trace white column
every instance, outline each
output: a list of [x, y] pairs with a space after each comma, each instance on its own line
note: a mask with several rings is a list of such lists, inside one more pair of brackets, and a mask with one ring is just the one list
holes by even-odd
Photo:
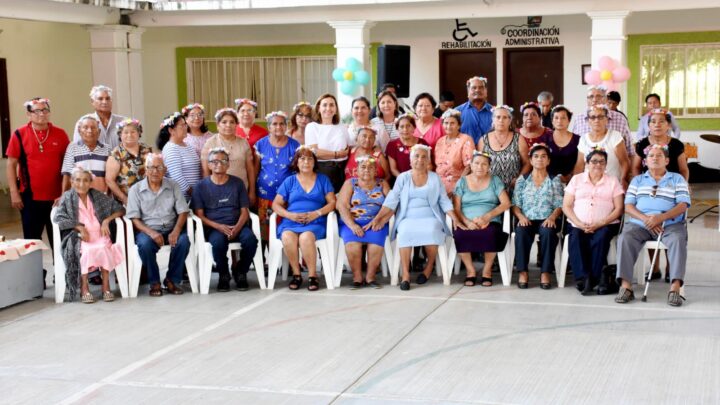
[[624, 65], [626, 64], [626, 19], [630, 13], [629, 11], [600, 11], [596, 12], [589, 12], [588, 15], [592, 20], [591, 49], [591, 62], [595, 69], [598, 59], [602, 56], [609, 56], [617, 60]]
[[93, 78], [93, 83], [107, 85], [113, 89], [113, 112], [144, 121], [143, 82], [142, 77], [141, 36], [145, 29], [124, 25], [106, 25], [102, 26], [92, 26], [88, 28], [91, 40], [91, 51]]
[[[336, 37], [336, 67], [344, 67], [347, 59], [353, 57], [362, 63], [363, 69], [371, 73], [371, 69], [369, 55], [369, 29], [376, 24], [370, 21], [361, 20], [359, 21], [328, 21], [328, 24], [335, 29]], [[350, 113], [350, 108], [353, 97], [342, 94], [339, 83], [336, 87], [336, 94], [338, 98], [339, 107], [341, 116]], [[356, 96], [367, 94], [367, 86], [362, 86]]]

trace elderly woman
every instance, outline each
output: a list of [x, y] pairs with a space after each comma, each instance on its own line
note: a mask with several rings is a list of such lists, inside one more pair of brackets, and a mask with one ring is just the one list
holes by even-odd
[[[376, 158], [365, 155], [358, 158], [357, 174], [356, 178], [348, 178], [338, 196], [337, 207], [341, 220], [339, 233], [345, 244], [345, 249], [353, 275], [352, 289], [358, 289], [364, 285], [368, 285], [374, 288], [381, 288], [375, 277], [379, 265], [383, 256], [385, 240], [388, 234], [388, 228], [387, 224], [379, 230], [362, 229], [373, 220], [380, 210], [390, 189], [388, 183], [376, 174], [377, 170], [376, 166], [378, 161]], [[367, 273], [364, 280], [362, 276], [363, 245], [367, 245]]]
[[491, 157], [491, 173], [499, 177], [504, 183], [506, 190], [511, 191], [515, 184], [516, 180], [519, 176], [530, 172], [530, 164], [528, 158], [528, 147], [526, 142], [520, 142], [521, 135], [511, 129], [513, 108], [504, 105], [500, 105], [492, 108], [493, 130], [482, 136], [477, 145], [477, 150], [487, 154]]
[[423, 272], [417, 277], [417, 284], [425, 284], [431, 275], [437, 255], [439, 245], [445, 243], [445, 237], [451, 235], [451, 230], [446, 227], [445, 214], [449, 215], [457, 226], [465, 226], [459, 223], [440, 177], [436, 173], [429, 171], [431, 147], [424, 145], [415, 145], [411, 151], [411, 160], [412, 170], [400, 174], [391, 192], [387, 196], [380, 212], [364, 229], [371, 229], [375, 231], [382, 229], [394, 212], [396, 217], [391, 231], [392, 239], [397, 239], [397, 246], [399, 247], [402, 270], [401, 290], [406, 291], [410, 289], [410, 274], [409, 270], [412, 247], [424, 246], [428, 260]]
[[193, 103], [182, 108], [181, 112], [187, 124], [187, 135], [184, 139], [184, 143], [192, 148], [196, 153], [200, 157], [204, 144], [213, 135], [209, 130], [205, 120], [205, 107], [201, 104]]
[[522, 116], [522, 126], [519, 131], [523, 138], [529, 148], [535, 144], [540, 142], [547, 143], [548, 137], [552, 136], [553, 132], [552, 128], [547, 128], [542, 125], [542, 111], [540, 106], [534, 102], [527, 102], [520, 107], [520, 109]]
[[461, 120], [459, 111], [452, 109], [448, 109], [442, 116], [444, 135], [437, 141], [434, 151], [434, 160], [437, 174], [440, 176], [445, 188], [447, 194], [451, 194], [455, 187], [456, 183], [470, 162], [475, 146], [472, 138], [468, 135], [460, 133]]
[[625, 196], [625, 211], [629, 216], [618, 239], [617, 277], [622, 286], [614, 301], [618, 303], [626, 303], [634, 299], [632, 287], [633, 267], [645, 243], [652, 240], [657, 240], [659, 233], [663, 232], [661, 242], [668, 247], [668, 254], [671, 285], [668, 295], [667, 303], [672, 306], [681, 306], [684, 299], [680, 294], [686, 269], [688, 236], [684, 216], [691, 202], [687, 181], [679, 174], [667, 171], [670, 162], [668, 146], [655, 144], [648, 147], [645, 161], [648, 171], [633, 178]]
[[416, 128], [416, 121], [412, 115], [406, 114], [402, 114], [396, 121], [395, 125], [400, 137], [389, 142], [386, 150], [390, 171], [393, 177], [398, 177], [400, 173], [405, 172], [411, 169], [410, 158], [410, 151], [416, 144], [427, 145], [426, 141], [413, 135]]
[[289, 284], [290, 290], [298, 290], [303, 282], [300, 270], [298, 246], [302, 252], [302, 256], [308, 266], [308, 290], [316, 292], [319, 288], [316, 265], [317, 253], [315, 241], [326, 237], [326, 230], [327, 214], [335, 209], [336, 199], [330, 180], [324, 175], [317, 172], [317, 158], [309, 147], [302, 146], [296, 152], [291, 165], [291, 170], [297, 173], [285, 179], [278, 189], [271, 208], [282, 220], [277, 229], [277, 237], [281, 239], [283, 244], [283, 249], [288, 258], [293, 274], [292, 279]]
[[416, 124], [417, 126], [414, 133], [415, 137], [425, 140], [429, 146], [434, 147], [438, 140], [445, 135], [443, 128], [443, 120], [434, 117], [433, 113], [437, 104], [433, 96], [428, 93], [421, 93], [414, 99], [413, 108], [417, 117]]
[[281, 111], [276, 111], [268, 114], [265, 118], [270, 130], [270, 135], [259, 140], [254, 146], [260, 163], [260, 167], [257, 182], [258, 201], [257, 205], [261, 228], [261, 236], [263, 241], [268, 242], [269, 218], [270, 210], [278, 188], [291, 173], [290, 166], [297, 149], [301, 146], [298, 141], [286, 135], [287, 125], [287, 115]]
[[145, 170], [144, 163], [147, 155], [153, 151], [150, 147], [139, 141], [143, 131], [141, 123], [137, 120], [128, 118], [119, 122], [116, 126], [118, 135], [120, 139], [120, 143], [112, 152], [106, 163], [106, 180], [108, 187], [116, 199], [124, 205], [127, 204], [127, 196], [129, 188], [137, 182], [145, 178]]
[[390, 176], [390, 172], [387, 160], [383, 154], [380, 148], [376, 146], [376, 130], [372, 127], [362, 127], [357, 129], [357, 145], [351, 149], [347, 164], [345, 168], [345, 179], [358, 177], [358, 167], [359, 163], [358, 159], [362, 157], [371, 157], [377, 161], [376, 168], [377, 171], [376, 176], [389, 181]]
[[[587, 109], [587, 119], [590, 124], [590, 133], [582, 134], [578, 145], [579, 155], [579, 161], [584, 162], [586, 157], [592, 149], [601, 149], [608, 152], [606, 172], [618, 178], [625, 190], [627, 187], [627, 180], [630, 165], [622, 134], [618, 131], [607, 128], [609, 110], [606, 105], [595, 105]], [[576, 169], [576, 173], [585, 169], [582, 164]]]
[[305, 101], [301, 101], [293, 106], [293, 111], [290, 117], [290, 120], [288, 132], [288, 136], [299, 142], [300, 146], [305, 144], [305, 129], [308, 123], [310, 123], [312, 118], [312, 105]]
[[62, 255], [67, 269], [66, 278], [71, 300], [75, 297], [78, 284], [78, 275], [80, 275], [81, 299], [83, 303], [94, 303], [96, 298], [89, 292], [88, 273], [92, 268], [101, 268], [102, 282], [102, 297], [105, 302], [113, 301], [115, 297], [109, 287], [109, 272], [124, 260], [122, 249], [118, 246], [112, 244], [110, 227], [114, 219], [124, 215], [124, 209], [117, 201], [98, 191], [91, 188], [92, 172], [77, 165], [71, 172], [72, 188], [64, 193], [57, 208], [54, 220], [58, 225], [62, 236]]
[[580, 136], [569, 131], [568, 127], [572, 118], [572, 112], [562, 105], [558, 105], [551, 110], [552, 120], [554, 129], [552, 135], [547, 137], [547, 142], [552, 151], [551, 156], [551, 163], [548, 170], [551, 176], [561, 176], [562, 183], [567, 184], [574, 173], [575, 168], [583, 162], [578, 160], [578, 147]]
[[466, 267], [467, 273], [465, 281], [465, 286], [474, 286], [477, 281], [476, 271], [473, 264], [471, 256], [472, 252], [484, 252], [484, 265], [481, 278], [481, 285], [485, 287], [492, 286], [492, 266], [497, 252], [503, 250], [506, 243], [506, 235], [502, 230], [502, 213], [511, 207], [510, 199], [503, 183], [497, 176], [492, 175], [490, 171], [491, 159], [490, 154], [474, 151], [470, 165], [470, 173], [459, 180], [454, 188], [453, 203], [455, 212], [460, 222], [467, 229], [455, 229], [453, 233], [456, 248], [460, 258]]
[[109, 147], [103, 144], [98, 142], [100, 132], [98, 119], [91, 113], [80, 118], [78, 122], [78, 131], [81, 137], [81, 142], [69, 144], [64, 157], [61, 172], [63, 176], [62, 187], [63, 192], [69, 190], [71, 186], [71, 171], [77, 164], [91, 172], [93, 176], [91, 187], [103, 193], [107, 192], [107, 185], [105, 180], [106, 174], [106, 165], [110, 152]]
[[227, 173], [240, 178], [244, 183], [248, 192], [251, 207], [255, 204], [256, 194], [255, 186], [256, 182], [255, 170], [252, 156], [253, 154], [247, 141], [243, 138], [236, 136], [236, 128], [239, 123], [237, 113], [231, 108], [224, 108], [216, 112], [215, 117], [218, 133], [209, 139], [205, 144], [201, 155], [202, 173], [202, 177], [207, 177], [210, 173], [207, 158], [210, 150], [214, 148], [223, 147], [229, 154], [230, 161], [229, 168]]
[[322, 94], [315, 103], [314, 122], [307, 125], [305, 133], [307, 145], [313, 150], [317, 160], [316, 170], [329, 178], [335, 192], [338, 193], [344, 182], [344, 170], [349, 152], [349, 135], [346, 127], [340, 123], [340, 116], [336, 98], [330, 94]]
[[382, 125], [390, 140], [398, 139], [399, 135], [395, 126], [395, 121], [400, 113], [398, 101], [394, 92], [389, 90], [385, 90], [380, 92], [377, 98], [377, 116], [371, 120], [371, 125]]
[[519, 273], [518, 287], [522, 289], [528, 289], [528, 269], [530, 250], [536, 234], [539, 234], [541, 257], [541, 289], [550, 289], [550, 272], [554, 270], [555, 251], [558, 241], [557, 229], [562, 211], [563, 195], [563, 186], [558, 176], [551, 178], [547, 171], [550, 161], [551, 150], [544, 143], [537, 143], [530, 150], [530, 160], [533, 168], [531, 173], [518, 178], [512, 199], [513, 206], [512, 210], [518, 221], [515, 229], [516, 237], [516, 267]]
[[668, 171], [681, 174], [687, 182], [689, 178], [689, 170], [687, 162], [687, 157], [684, 151], [684, 144], [678, 139], [669, 135], [672, 129], [671, 124], [671, 116], [665, 109], [655, 109], [649, 112], [649, 135], [638, 142], [635, 146], [636, 154], [633, 158], [632, 171], [633, 177], [641, 174], [643, 161], [646, 157], [644, 150], [651, 145], [667, 145], [669, 152], [669, 163], [667, 167]]
[[236, 135], [248, 141], [250, 148], [253, 148], [256, 142], [268, 134], [267, 130], [261, 126], [256, 124], [255, 121], [257, 113], [257, 103], [252, 100], [244, 98], [239, 98], [234, 100], [237, 113], [239, 120], [236, 130]]
[[388, 135], [381, 123], [372, 124], [370, 120], [370, 101], [363, 96], [361, 96], [354, 99], [351, 104], [351, 110], [352, 122], [348, 125], [349, 139], [349, 145], [354, 147], [357, 143], [357, 136], [359, 128], [368, 127], [372, 127], [376, 132], [375, 143], [384, 153], [390, 140]]
[[[563, 203], [563, 210], [570, 224], [568, 249], [570, 261], [578, 289], [584, 295], [590, 295], [601, 280], [601, 272], [607, 257], [612, 237], [618, 233], [619, 219], [623, 212], [623, 188], [615, 177], [604, 173], [607, 162], [607, 152], [600, 150], [592, 150], [586, 158], [588, 170], [573, 177], [566, 188]], [[600, 285], [597, 293], [602, 294], [605, 286]]]
[[192, 195], [193, 187], [201, 180], [201, 166], [199, 157], [193, 148], [185, 144], [184, 140], [187, 136], [187, 125], [183, 114], [176, 112], [163, 119], [157, 138], [157, 146], [162, 152], [168, 171], [168, 177], [177, 182], [187, 201], [189, 201]]

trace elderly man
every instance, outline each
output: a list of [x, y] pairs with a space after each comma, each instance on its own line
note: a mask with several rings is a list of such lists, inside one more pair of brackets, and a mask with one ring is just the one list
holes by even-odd
[[[119, 137], [116, 131], [116, 124], [123, 121], [126, 117], [112, 113], [112, 96], [113, 90], [107, 86], [101, 85], [97, 85], [91, 89], [90, 94], [91, 104], [95, 111], [92, 115], [96, 118], [99, 124], [99, 142], [107, 146], [111, 152], [120, 142]], [[79, 122], [76, 124], [73, 139], [74, 143], [80, 142], [81, 138]]]
[[[632, 140], [630, 131], [627, 120], [622, 114], [616, 111], [610, 110], [608, 114], [608, 120], [607, 129], [619, 131], [623, 137], [628, 157], [632, 158], [635, 154], [632, 144]], [[589, 86], [587, 94], [587, 107], [589, 108], [595, 105], [605, 105], [607, 102], [607, 89], [603, 86]], [[574, 115], [570, 131], [581, 136], [591, 132], [590, 122], [588, 119], [587, 111]]]
[[668, 257], [670, 264], [670, 275], [671, 285], [667, 301], [670, 306], [681, 306], [684, 299], [680, 294], [686, 268], [688, 235], [684, 215], [691, 202], [688, 184], [680, 174], [666, 171], [669, 160], [669, 151], [666, 145], [655, 144], [647, 148], [646, 157], [647, 172], [633, 178], [625, 198], [625, 211], [631, 217], [625, 224], [617, 243], [617, 277], [622, 286], [614, 301], [618, 303], [627, 303], [635, 298], [632, 288], [633, 266], [646, 241], [656, 240], [661, 231], [663, 233], [661, 242], [668, 247]]
[[[635, 139], [635, 142], [639, 142], [650, 134], [650, 130], [649, 123], [651, 114], [653, 110], [661, 108], [661, 100], [659, 95], [655, 93], [652, 93], [645, 96], [646, 112], [640, 119]], [[668, 130], [668, 135], [673, 137], [679, 139], [681, 134], [677, 122], [672, 113], [668, 111], [670, 118], [671, 130]]]
[[209, 150], [208, 163], [212, 174], [200, 181], [196, 187], [196, 191], [192, 196], [192, 203], [195, 213], [201, 220], [204, 226], [206, 238], [212, 246], [213, 259], [219, 274], [218, 292], [229, 292], [230, 273], [228, 269], [227, 252], [229, 243], [239, 242], [242, 248], [240, 261], [233, 266], [232, 275], [238, 290], [247, 291], [248, 285], [246, 276], [257, 248], [258, 242], [249, 225], [249, 197], [242, 180], [237, 177], [227, 174], [229, 162], [229, 155], [223, 147]]
[[466, 85], [468, 93], [468, 101], [457, 108], [461, 113], [461, 127], [460, 132], [471, 136], [477, 145], [479, 139], [491, 129], [492, 123], [492, 106], [487, 101], [487, 78], [475, 76], [467, 80]]
[[50, 101], [42, 98], [35, 98], [24, 103], [29, 122], [16, 130], [10, 137], [7, 149], [6, 181], [9, 187], [12, 207], [20, 210], [24, 239], [41, 239], [44, 227], [51, 245], [53, 241], [50, 213], [54, 202], [60, 198], [62, 191], [62, 179], [60, 173], [64, 154], [68, 144], [68, 137], [64, 130], [50, 123]]
[[63, 162], [62, 169], [63, 180], [62, 185], [63, 192], [69, 190], [71, 185], [71, 173], [74, 167], [78, 165], [92, 173], [93, 177], [91, 187], [103, 193], [107, 192], [107, 185], [105, 181], [105, 169], [106, 163], [111, 151], [108, 146], [98, 141], [100, 132], [98, 119], [91, 113], [82, 117], [78, 122], [79, 127], [75, 130], [80, 133], [81, 139], [79, 142], [74, 142], [68, 145]]
[[183, 272], [185, 260], [189, 252], [190, 246], [188, 235], [184, 231], [189, 209], [180, 187], [173, 180], [164, 177], [167, 169], [160, 154], [151, 153], [146, 156], [145, 167], [147, 175], [145, 179], [132, 186], [129, 191], [126, 216], [132, 220], [134, 226], [139, 232], [135, 238], [142, 262], [147, 271], [150, 284], [150, 296], [162, 296], [158, 264], [156, 260], [156, 254], [163, 245], [167, 244], [171, 245], [171, 252], [167, 275], [164, 283], [169, 293], [177, 295], [184, 294], [180, 284]]
[[537, 102], [541, 109], [541, 117], [543, 127], [554, 129], [552, 122], [552, 106], [554, 98], [553, 94], [548, 91], [543, 91], [538, 94], [537, 98]]

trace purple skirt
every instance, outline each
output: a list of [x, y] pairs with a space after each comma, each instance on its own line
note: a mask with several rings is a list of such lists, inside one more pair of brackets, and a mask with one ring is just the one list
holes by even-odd
[[503, 250], [507, 241], [507, 235], [502, 230], [502, 225], [496, 222], [491, 222], [485, 229], [477, 230], [466, 230], [456, 229], [453, 233], [457, 253], [482, 252], [498, 252]]

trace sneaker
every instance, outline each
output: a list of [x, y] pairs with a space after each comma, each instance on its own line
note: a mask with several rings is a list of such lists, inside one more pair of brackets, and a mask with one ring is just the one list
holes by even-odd
[[634, 293], [633, 290], [628, 289], [623, 287], [621, 287], [619, 291], [617, 296], [615, 298], [615, 302], [618, 303], [623, 303], [621, 304], [627, 303], [635, 299]]
[[248, 284], [247, 279], [247, 275], [244, 273], [240, 273], [242, 274], [237, 274], [235, 277], [236, 290], [243, 291], [247, 291], [249, 287]]
[[217, 285], [217, 291], [220, 292], [228, 292], [230, 289], [230, 278], [228, 277], [220, 277], [220, 278]]
[[673, 291], [668, 292], [668, 297], [667, 301], [668, 305], [673, 306], [681, 306], [682, 304], [685, 299], [679, 292]]

